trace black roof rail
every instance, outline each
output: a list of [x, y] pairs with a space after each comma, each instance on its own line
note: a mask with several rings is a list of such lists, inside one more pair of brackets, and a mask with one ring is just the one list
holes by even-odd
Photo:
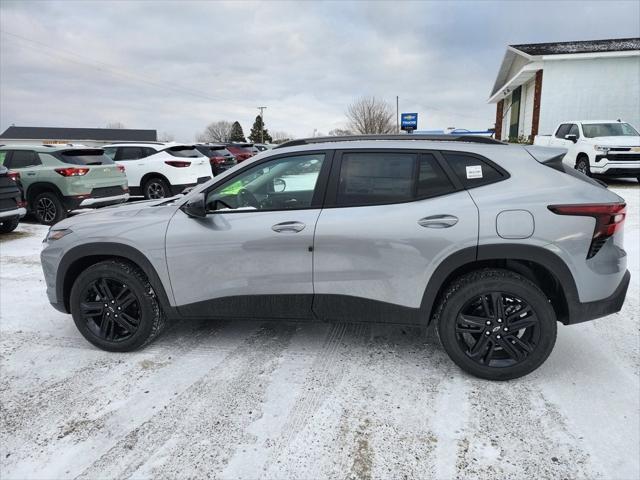
[[367, 134], [363, 135], [333, 136], [308, 138], [292, 140], [278, 145], [274, 149], [296, 146], [320, 143], [351, 141], [376, 140], [411, 140], [448, 141], [501, 145], [506, 145], [505, 143], [492, 138], [473, 135], [439, 134]]

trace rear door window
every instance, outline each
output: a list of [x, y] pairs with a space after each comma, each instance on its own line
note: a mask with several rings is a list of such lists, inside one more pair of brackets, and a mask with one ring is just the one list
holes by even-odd
[[108, 147], [104, 148], [104, 150], [105, 155], [106, 155], [113, 160], [114, 160], [117, 152], [117, 148], [115, 147]]
[[346, 206], [353, 205], [368, 205], [405, 202], [413, 199], [415, 169], [418, 156], [418, 153], [402, 153], [390, 151], [391, 152], [365, 152], [343, 153], [336, 200], [338, 205]]
[[34, 166], [41, 165], [40, 159], [36, 156], [35, 152], [28, 150], [14, 150], [11, 157], [10, 162], [9, 168], [24, 168]]
[[431, 154], [426, 154], [421, 156], [419, 163], [418, 176], [416, 188], [416, 196], [419, 198], [425, 198], [446, 194], [456, 190], [451, 181], [438, 163], [435, 157]]
[[500, 181], [508, 177], [507, 173], [500, 170], [489, 162], [478, 157], [479, 156], [458, 152], [442, 152], [446, 161], [462, 184], [466, 188], [471, 188]]
[[123, 161], [134, 160], [139, 159], [143, 157], [142, 150], [140, 147], [135, 147], [118, 147], [118, 151], [116, 157], [116, 161]]

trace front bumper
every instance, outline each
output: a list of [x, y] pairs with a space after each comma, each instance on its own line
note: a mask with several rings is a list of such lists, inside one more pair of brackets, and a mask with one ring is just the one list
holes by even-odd
[[575, 324], [603, 317], [620, 311], [624, 302], [630, 281], [630, 273], [627, 269], [620, 283], [614, 292], [608, 297], [604, 299], [591, 302], [581, 303], [579, 302], [569, 303], [569, 316], [567, 324]]
[[640, 160], [625, 160], [623, 155], [617, 155], [615, 161], [605, 155], [597, 155], [595, 159], [595, 165], [591, 165], [590, 169], [592, 174], [601, 175], [605, 175], [625, 177], [625, 176], [634, 177], [640, 175]]

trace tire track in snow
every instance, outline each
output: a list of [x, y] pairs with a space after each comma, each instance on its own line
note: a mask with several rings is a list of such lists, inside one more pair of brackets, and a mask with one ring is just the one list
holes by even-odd
[[159, 412], [118, 440], [110, 449], [79, 475], [77, 479], [91, 479], [108, 472], [108, 477], [123, 478], [146, 476], [157, 478], [200, 477], [220, 471], [229, 459], [237, 445], [248, 442], [246, 429], [260, 414], [261, 404], [269, 376], [277, 366], [295, 331], [295, 326], [266, 324], [257, 332], [249, 337], [223, 360], [220, 367], [215, 367], [177, 396]]

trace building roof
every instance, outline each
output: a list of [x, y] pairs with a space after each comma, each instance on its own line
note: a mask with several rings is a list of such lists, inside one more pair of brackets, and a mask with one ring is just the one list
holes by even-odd
[[47, 127], [31, 127], [11, 126], [0, 135], [0, 139], [61, 140], [92, 140], [116, 142], [121, 141], [157, 141], [157, 130], [123, 129], [95, 128], [69, 128]]
[[490, 94], [489, 103], [495, 103], [506, 97], [513, 89], [525, 83], [535, 76], [536, 72], [543, 69], [545, 62], [585, 58], [640, 56], [640, 38], [621, 38], [617, 39], [587, 40], [579, 41], [508, 45]]
[[587, 53], [622, 51], [640, 50], [640, 38], [624, 38], [622, 39], [613, 39], [591, 40], [527, 44], [511, 45], [509, 46], [530, 56], [549, 55]]

